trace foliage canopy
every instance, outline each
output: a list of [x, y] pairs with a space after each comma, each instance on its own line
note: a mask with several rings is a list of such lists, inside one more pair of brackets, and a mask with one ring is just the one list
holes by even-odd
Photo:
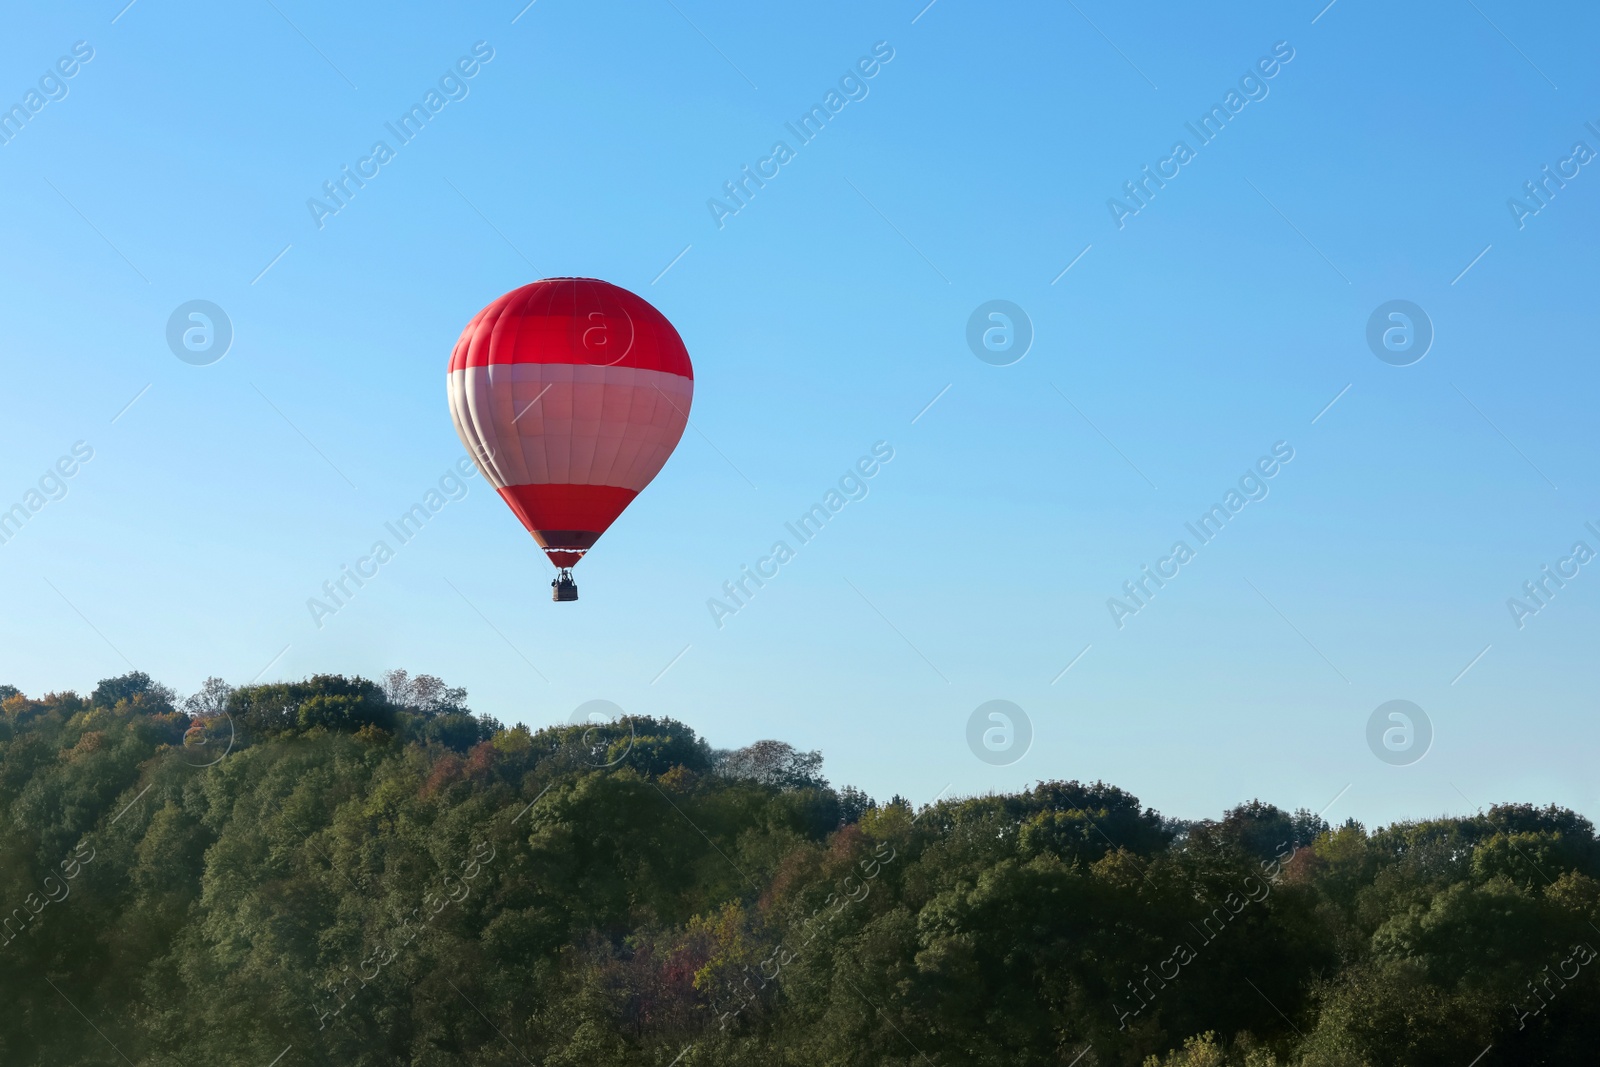
[[1600, 1039], [1600, 885], [1600, 844], [1589, 821], [1563, 808], [1503, 805], [1473, 816], [1405, 822], [1371, 832], [1252, 800], [1212, 820], [1170, 821], [1108, 784], [1046, 781], [1023, 793], [948, 800], [919, 810], [827, 784], [819, 756], [770, 740], [736, 752], [715, 751], [682, 722], [647, 717], [531, 731], [470, 713], [464, 691], [394, 671], [380, 683], [334, 675], [234, 689], [213, 678], [187, 702], [140, 672], [100, 682], [91, 695], [0, 693], [0, 1063], [190, 1065], [317, 1064], [368, 1065], [955, 1065], [1174, 1067], [1464, 1067], [1492, 1045], [1484, 1064], [1588, 1064]]

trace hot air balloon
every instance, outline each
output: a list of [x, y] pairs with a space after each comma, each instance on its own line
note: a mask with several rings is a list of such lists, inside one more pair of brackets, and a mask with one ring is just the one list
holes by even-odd
[[632, 292], [598, 279], [550, 277], [515, 289], [492, 302], [471, 320], [456, 343], [449, 363], [448, 396], [454, 427], [478, 467], [559, 571], [552, 583], [554, 601], [578, 599], [571, 570], [666, 463], [686, 427], [693, 394], [693, 365], [678, 332], [656, 308]]

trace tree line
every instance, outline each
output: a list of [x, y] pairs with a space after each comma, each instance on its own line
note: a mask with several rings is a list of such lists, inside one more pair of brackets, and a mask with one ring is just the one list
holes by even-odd
[[819, 755], [774, 740], [720, 752], [680, 721], [644, 716], [531, 730], [471, 712], [464, 690], [397, 670], [377, 681], [337, 676], [235, 688], [213, 678], [187, 700], [138, 672], [102, 681], [89, 695], [0, 693], [0, 1064], [181, 1065], [615, 1065], [1297, 1067], [1449, 1067], [1591, 1063], [1600, 1039], [1600, 843], [1589, 820], [1565, 808], [1505, 804], [1474, 815], [1366, 827], [1252, 800], [1209, 820], [1169, 819], [1105, 782], [1043, 781], [1025, 792], [912, 804], [829, 784]]

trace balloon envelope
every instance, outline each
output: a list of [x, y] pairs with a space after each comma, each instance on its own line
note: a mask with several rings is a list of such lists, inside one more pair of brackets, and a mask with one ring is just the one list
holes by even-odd
[[630, 291], [597, 279], [549, 278], [512, 290], [480, 311], [464, 330], [450, 358], [448, 394], [454, 426], [478, 467], [557, 567], [573, 567], [661, 469], [685, 430], [693, 394], [693, 367], [678, 332], [657, 309]]

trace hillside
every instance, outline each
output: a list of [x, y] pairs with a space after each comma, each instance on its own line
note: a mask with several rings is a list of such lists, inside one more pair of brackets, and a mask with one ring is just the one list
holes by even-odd
[[1514, 806], [1369, 830], [1253, 801], [1199, 823], [1165, 819], [1116, 786], [1050, 780], [1022, 794], [949, 800], [920, 809], [827, 784], [820, 757], [773, 741], [719, 753], [681, 722], [641, 717], [602, 727], [509, 728], [467, 710], [464, 691], [395, 671], [381, 683], [335, 676], [234, 689], [214, 680], [186, 702], [140, 673], [103, 681], [92, 693], [31, 696], [0, 686], [1, 1063], [183, 1065], [861, 1065], [1166, 1065], [1324, 1067], [1591, 1063], [1600, 1039], [1600, 845], [1589, 821], [1568, 810]]

